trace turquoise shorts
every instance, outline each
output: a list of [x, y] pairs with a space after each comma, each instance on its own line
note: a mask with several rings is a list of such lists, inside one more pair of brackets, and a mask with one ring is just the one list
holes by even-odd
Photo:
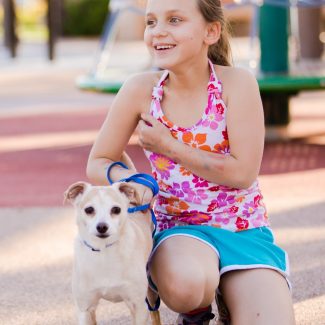
[[[197, 239], [209, 246], [215, 251], [219, 258], [219, 269], [220, 275], [230, 271], [239, 270], [261, 268], [266, 268], [276, 270], [284, 276], [290, 287], [290, 283], [288, 279], [289, 275], [289, 266], [287, 253], [275, 244], [272, 232], [269, 227], [263, 227], [251, 229], [239, 232], [234, 232], [209, 226], [186, 225], [188, 226], [178, 226], [162, 231], [155, 235], [152, 256], [162, 242], [171, 237], [178, 236], [185, 236]], [[151, 286], [155, 291], [155, 287], [150, 280]]]

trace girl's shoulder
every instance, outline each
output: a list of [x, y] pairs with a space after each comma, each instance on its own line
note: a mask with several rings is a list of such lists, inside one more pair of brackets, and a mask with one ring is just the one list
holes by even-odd
[[222, 85], [223, 91], [223, 96], [225, 100], [233, 93], [241, 89], [246, 89], [250, 94], [250, 92], [254, 93], [258, 90], [258, 86], [257, 81], [254, 75], [247, 69], [239, 67], [225, 66], [215, 65], [215, 69], [217, 77], [220, 81]]
[[137, 96], [151, 97], [152, 92], [153, 88], [157, 85], [161, 77], [162, 77], [163, 71], [146, 71], [144, 72], [138, 73], [130, 76], [124, 83], [121, 89], [121, 91], [125, 92], [126, 91], [130, 92], [132, 94], [137, 94]]
[[164, 71], [149, 71], [135, 74], [130, 76], [123, 84], [117, 95], [117, 101], [122, 100], [125, 105], [133, 108], [137, 113], [146, 112], [148, 111], [152, 99], [152, 95], [153, 87], [157, 85]]
[[254, 75], [247, 69], [239, 67], [215, 65], [215, 68], [217, 76], [223, 84], [224, 83], [244, 83], [248, 81], [256, 81], [256, 79]]

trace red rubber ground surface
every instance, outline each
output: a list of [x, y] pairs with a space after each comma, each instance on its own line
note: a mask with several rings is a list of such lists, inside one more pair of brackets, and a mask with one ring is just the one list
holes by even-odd
[[[85, 167], [91, 145], [74, 146], [56, 147], [51, 148], [0, 152], [0, 177], [1, 181], [0, 192], [0, 206], [62, 206], [64, 190], [72, 183], [79, 180], [86, 180]], [[88, 112], [81, 113], [73, 113], [37, 115], [26, 117], [20, 117], [2, 118], [0, 122], [0, 141], [6, 137], [11, 136], [36, 134], [40, 136], [50, 133], [97, 130], [100, 126], [105, 116], [103, 111]], [[307, 144], [296, 142], [266, 144], [261, 171], [261, 175], [293, 172], [298, 171], [325, 167], [325, 146]], [[148, 164], [141, 149], [137, 146], [131, 145], [126, 148], [139, 170], [149, 172]]]

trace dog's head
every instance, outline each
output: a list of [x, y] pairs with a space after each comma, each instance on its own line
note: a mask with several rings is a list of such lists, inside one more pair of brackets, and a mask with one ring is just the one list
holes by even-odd
[[84, 239], [91, 240], [95, 238], [101, 240], [112, 238], [117, 239], [127, 217], [127, 211], [130, 203], [138, 204], [139, 200], [136, 189], [127, 183], [117, 183], [110, 186], [94, 186], [85, 182], [77, 182], [69, 187], [65, 192], [65, 200], [71, 202], [77, 211], [77, 222], [80, 234]]

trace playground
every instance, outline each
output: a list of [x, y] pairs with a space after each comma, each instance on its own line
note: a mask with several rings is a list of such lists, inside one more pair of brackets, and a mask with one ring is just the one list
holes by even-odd
[[[48, 63], [46, 56], [46, 45], [38, 43], [21, 43], [17, 57], [13, 61], [5, 53], [5, 48], [0, 44], [0, 175], [2, 182], [0, 190], [0, 259], [5, 262], [0, 264], [0, 323], [9, 325], [28, 324], [76, 324], [71, 291], [72, 246], [76, 228], [72, 207], [63, 205], [63, 192], [73, 182], [86, 179], [85, 170], [86, 161], [91, 145], [115, 95], [114, 93], [98, 90], [94, 92], [79, 90], [77, 81], [92, 73], [100, 55], [98, 39], [59, 39], [56, 43], [56, 59]], [[289, 90], [290, 120], [285, 123], [270, 123], [267, 127], [267, 136], [264, 155], [259, 180], [272, 223], [277, 243], [287, 250], [290, 258], [295, 314], [298, 325], [323, 325], [325, 317], [325, 221], [324, 217], [325, 201], [325, 112], [324, 69], [324, 56], [315, 60], [301, 60], [293, 64], [295, 51], [288, 49], [290, 67], [311, 64], [315, 67], [313, 78], [319, 81], [315, 89]], [[99, 324], [131, 324], [125, 305], [103, 302], [100, 306], [98, 316]], [[259, 55], [256, 42], [251, 48], [251, 36], [233, 39], [234, 58], [248, 67], [252, 58], [258, 63]], [[139, 170], [149, 172], [149, 167], [133, 136], [127, 149]], [[127, 62], [127, 52], [119, 51], [112, 53], [109, 63], [117, 67]], [[177, 316], [162, 305], [162, 323], [171, 325]], [[127, 50], [141, 53], [142, 48], [131, 43]], [[128, 42], [116, 45], [126, 47]]]

